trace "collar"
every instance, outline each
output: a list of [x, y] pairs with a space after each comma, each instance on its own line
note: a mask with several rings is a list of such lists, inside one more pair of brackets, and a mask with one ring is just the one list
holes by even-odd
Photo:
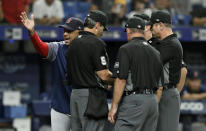
[[152, 45], [155, 44], [160, 44], [160, 40], [158, 38], [152, 37], [152, 38], [148, 40], [148, 43]]
[[132, 40], [145, 40], [145, 38], [143, 37], [136, 37], [132, 38]]
[[173, 38], [178, 36], [176, 34], [172, 34], [168, 36], [161, 41], [165, 41], [170, 40]]
[[97, 36], [91, 32], [85, 31], [81, 31], [80, 30], [79, 35], [90, 35]]

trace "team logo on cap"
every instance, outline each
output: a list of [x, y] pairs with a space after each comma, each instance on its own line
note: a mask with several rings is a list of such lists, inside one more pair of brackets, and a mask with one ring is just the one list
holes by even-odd
[[68, 25], [71, 21], [71, 18], [69, 18], [66, 22]]
[[157, 22], [160, 22], [160, 19], [156, 19]]
[[136, 26], [139, 28], [141, 28], [141, 25]]
[[147, 42], [143, 42], [144, 45], [148, 45], [148, 43]]

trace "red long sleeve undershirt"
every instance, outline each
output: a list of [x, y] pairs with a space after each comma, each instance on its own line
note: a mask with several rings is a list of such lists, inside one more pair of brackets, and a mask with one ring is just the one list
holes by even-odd
[[34, 47], [39, 54], [43, 57], [47, 57], [48, 55], [49, 48], [48, 44], [47, 44], [41, 40], [36, 32], [32, 35], [30, 35], [30, 38], [32, 42]]

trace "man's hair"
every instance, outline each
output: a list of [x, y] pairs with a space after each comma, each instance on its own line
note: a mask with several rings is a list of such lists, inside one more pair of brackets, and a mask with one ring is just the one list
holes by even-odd
[[144, 30], [139, 29], [135, 28], [129, 28], [132, 34], [133, 33], [139, 33], [144, 34]]
[[166, 26], [164, 27], [171, 28], [172, 28], [172, 25], [167, 23], [162, 23]]
[[91, 29], [96, 25], [96, 21], [95, 21], [90, 18], [85, 18], [84, 23], [84, 27], [87, 27]]

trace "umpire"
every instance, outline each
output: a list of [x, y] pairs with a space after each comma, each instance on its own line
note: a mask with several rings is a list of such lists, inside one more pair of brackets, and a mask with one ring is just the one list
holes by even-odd
[[183, 50], [181, 44], [178, 39], [176, 35], [172, 32], [171, 17], [169, 13], [165, 11], [157, 11], [152, 13], [151, 19], [152, 25], [151, 29], [153, 35], [161, 40], [161, 41], [158, 46], [158, 49], [161, 55], [162, 63], [163, 61], [164, 80], [164, 84], [162, 96], [159, 106], [159, 111], [160, 115], [158, 120], [157, 131], [177, 131], [178, 129], [179, 120], [180, 108], [180, 96], [178, 91], [176, 87], [180, 79], [182, 63], [183, 59]]
[[[108, 120], [112, 123], [115, 123], [114, 131], [155, 131], [157, 123], [158, 115], [158, 102], [156, 97], [154, 93], [154, 88], [160, 87], [159, 82], [162, 71], [162, 65], [159, 52], [147, 43], [144, 37], [145, 24], [144, 20], [140, 18], [135, 17], [128, 20], [125, 26], [126, 28], [128, 43], [120, 47], [118, 54], [117, 62], [115, 64], [115, 71], [114, 76], [118, 77], [115, 80], [113, 100], [111, 109], [108, 116]], [[116, 122], [115, 119], [116, 114], [117, 115]]]
[[107, 83], [113, 84], [114, 79], [110, 77], [112, 77], [112, 73], [108, 69], [108, 58], [105, 47], [105, 43], [99, 38], [103, 35], [103, 30], [106, 30], [107, 18], [106, 14], [100, 11], [91, 11], [86, 17], [84, 23], [84, 31], [80, 31], [79, 36], [71, 42], [67, 52], [67, 69], [69, 77], [68, 82], [72, 84], [71, 105], [70, 104], [71, 112], [71, 121], [72, 131], [103, 131], [105, 126], [108, 112], [107, 97], [105, 89], [104, 84]]
[[[162, 41], [154, 37], [152, 37], [152, 31], [150, 30], [151, 28], [152, 23], [150, 21], [150, 17], [148, 15], [144, 14], [136, 14], [133, 16], [138, 17], [139, 17], [143, 19], [144, 20], [145, 20], [146, 25], [145, 27], [144, 36], [146, 40], [147, 40], [149, 44], [156, 48], [158, 50], [159, 50], [159, 46], [161, 46], [160, 42]], [[187, 66], [183, 60], [182, 61], [181, 75], [180, 78], [178, 85], [177, 83], [177, 88], [180, 93], [181, 91], [184, 86], [186, 78], [187, 72]]]
[[150, 17], [146, 14], [142, 13], [144, 14], [135, 14], [134, 17], [138, 17], [143, 19], [145, 21], [145, 25], [144, 36], [145, 38], [149, 43], [148, 39], [149, 41], [152, 37], [152, 33], [150, 29], [151, 27]]

